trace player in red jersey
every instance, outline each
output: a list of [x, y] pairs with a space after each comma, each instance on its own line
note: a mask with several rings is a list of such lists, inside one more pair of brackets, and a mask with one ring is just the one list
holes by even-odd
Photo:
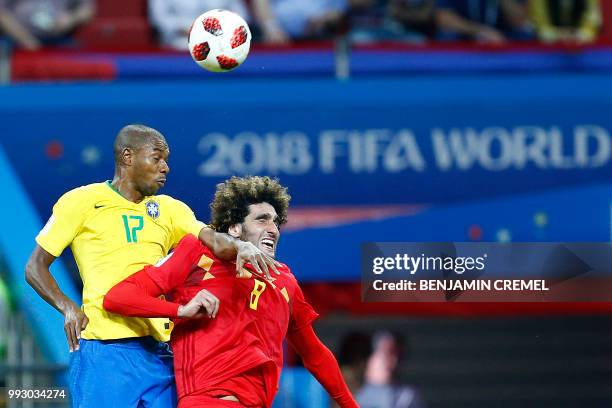
[[[175, 359], [175, 373], [180, 407], [270, 407], [277, 389], [283, 362], [282, 342], [285, 337], [302, 358], [305, 366], [317, 379], [341, 407], [358, 407], [344, 381], [334, 356], [316, 336], [311, 323], [319, 316], [306, 301], [296, 279], [286, 265], [279, 267], [280, 275], [270, 279], [258, 275], [248, 266], [237, 280], [235, 264], [219, 259], [193, 236], [186, 236], [172, 254], [154, 266], [148, 266], [114, 287], [105, 297], [104, 306], [108, 311], [130, 316], [175, 318], [175, 326], [171, 338]], [[287, 212], [290, 196], [278, 182], [267, 177], [232, 178], [218, 186], [212, 206], [212, 226], [235, 237], [252, 243], [274, 258], [280, 234], [279, 227], [287, 221]]]

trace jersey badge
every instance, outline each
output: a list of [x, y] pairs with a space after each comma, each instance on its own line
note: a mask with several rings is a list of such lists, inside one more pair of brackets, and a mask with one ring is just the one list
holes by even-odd
[[154, 219], [158, 218], [160, 213], [159, 206], [159, 204], [155, 201], [151, 200], [146, 203], [146, 211], [149, 216]]

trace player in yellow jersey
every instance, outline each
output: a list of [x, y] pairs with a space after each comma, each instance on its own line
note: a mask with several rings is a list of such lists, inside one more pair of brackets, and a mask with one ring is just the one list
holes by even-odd
[[[274, 261], [254, 246], [213, 231], [198, 221], [187, 205], [169, 196], [155, 194], [165, 183], [169, 168], [168, 164], [169, 148], [163, 135], [154, 129], [141, 125], [128, 125], [119, 132], [114, 143], [115, 171], [113, 180], [80, 187], [65, 193], [54, 206], [50, 219], [36, 238], [37, 245], [31, 255], [26, 268], [26, 280], [46, 301], [65, 316], [64, 328], [71, 352], [70, 371], [70, 385], [73, 407], [170, 407], [176, 404], [171, 356], [165, 344], [172, 328], [169, 319], [129, 318], [104, 311], [102, 304], [104, 295], [114, 285], [148, 264], [154, 264], [162, 258], [187, 234], [195, 234], [222, 259], [237, 259], [237, 270], [242, 270], [242, 263], [249, 262], [262, 272], [275, 269]], [[81, 309], [62, 292], [49, 270], [51, 263], [70, 245], [83, 282], [83, 304]], [[211, 294], [210, 302], [217, 301]]]

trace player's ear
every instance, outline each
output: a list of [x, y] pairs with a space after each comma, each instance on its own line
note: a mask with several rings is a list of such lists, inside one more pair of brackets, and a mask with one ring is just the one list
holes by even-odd
[[127, 147], [123, 149], [121, 153], [122, 164], [126, 166], [128, 166], [132, 165], [133, 155], [132, 149], [131, 149]]
[[228, 234], [235, 238], [239, 239], [241, 237], [242, 233], [242, 224], [232, 224], [228, 229]]

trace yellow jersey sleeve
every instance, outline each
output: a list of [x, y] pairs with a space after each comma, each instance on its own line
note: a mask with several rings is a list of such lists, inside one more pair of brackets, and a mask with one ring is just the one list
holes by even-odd
[[53, 208], [51, 216], [44, 227], [35, 238], [36, 242], [44, 249], [52, 255], [58, 257], [66, 247], [70, 245], [81, 229], [85, 216], [86, 203], [83, 198], [78, 189], [65, 193], [56, 203]]
[[184, 236], [188, 234], [194, 234], [197, 238], [202, 228], [206, 227], [206, 224], [197, 220], [191, 208], [184, 203], [178, 200], [174, 200], [172, 216], [173, 223], [172, 240], [172, 247], [175, 247]]

